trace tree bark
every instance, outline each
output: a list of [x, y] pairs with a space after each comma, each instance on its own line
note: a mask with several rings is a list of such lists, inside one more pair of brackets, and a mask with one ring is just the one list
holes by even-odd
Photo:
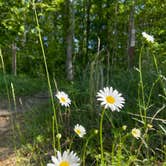
[[91, 4], [91, 0], [87, 0], [86, 3], [87, 10], [86, 11], [86, 16], [87, 14], [86, 18], [87, 16], [86, 21], [86, 55], [85, 55], [88, 60], [88, 52], [89, 48], [88, 50], [89, 43], [89, 39], [90, 29], [90, 12]]
[[131, 8], [130, 16], [129, 25], [129, 40], [128, 55], [128, 60], [129, 68], [132, 68], [134, 63], [134, 58], [135, 42], [135, 28], [134, 21], [135, 5], [135, 0], [134, 0], [133, 4]]
[[73, 47], [73, 43], [74, 27], [74, 17], [73, 6], [73, 2], [74, 0], [72, 2], [69, 0], [65, 0], [67, 1], [66, 6], [67, 16], [67, 20], [66, 20], [68, 25], [67, 29], [66, 38], [66, 65], [67, 79], [70, 81], [74, 80], [73, 79], [73, 66], [72, 61]]

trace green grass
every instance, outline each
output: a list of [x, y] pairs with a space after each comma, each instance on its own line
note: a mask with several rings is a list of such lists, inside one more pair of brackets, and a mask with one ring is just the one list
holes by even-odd
[[[165, 117], [164, 110], [159, 111], [161, 112], [155, 117], [164, 121], [153, 119], [153, 129], [149, 129], [146, 134], [147, 126], [141, 123], [143, 123], [139, 110], [141, 106], [138, 103], [138, 98], [137, 94], [139, 78], [136, 71], [118, 72], [112, 78], [110, 85], [117, 88], [122, 93], [126, 100], [125, 108], [120, 113], [107, 110], [103, 122], [103, 145], [105, 162], [109, 165], [126, 165], [124, 166], [133, 165], [158, 165], [159, 163], [166, 164], [166, 159], [165, 148], [166, 143], [164, 130], [165, 126]], [[66, 125], [65, 116], [65, 108], [60, 106], [56, 98], [54, 99], [56, 112], [59, 115], [62, 114], [63, 121], [58, 115], [58, 120], [59, 131], [62, 135], [61, 141], [61, 149], [65, 150], [71, 147], [79, 156], [83, 155], [82, 147], [83, 149], [87, 140], [92, 134], [93, 136], [87, 143], [85, 157], [85, 162], [87, 166], [96, 165], [100, 165], [100, 150], [99, 133], [95, 135], [94, 132], [95, 129], [99, 130], [99, 125], [101, 110], [99, 103], [96, 100], [96, 96], [93, 97], [95, 102], [93, 109], [89, 102], [90, 95], [88, 79], [83, 81], [78, 79], [72, 83], [69, 83], [62, 80], [58, 80], [58, 89], [63, 90], [68, 93], [72, 101], [70, 118], [70, 125]], [[19, 144], [18, 149], [18, 157], [22, 165], [46, 165], [50, 160], [50, 156], [54, 154], [52, 132], [52, 121], [53, 113], [51, 104], [50, 103], [37, 107], [22, 115], [22, 123], [18, 125], [21, 131], [17, 138]], [[151, 100], [151, 106], [147, 111], [147, 116], [152, 118], [157, 111], [164, 106], [164, 100], [159, 98], [158, 95], [163, 93], [159, 83], [154, 89]], [[149, 72], [144, 72], [145, 94], [145, 99], [147, 101], [151, 85], [153, 84], [156, 75], [152, 76]], [[82, 125], [87, 129], [87, 134], [85, 138], [81, 139], [74, 133], [73, 128], [78, 123]], [[131, 135], [131, 130], [136, 127], [140, 129], [144, 140], [144, 143], [140, 138], [138, 140]], [[127, 126], [126, 130], [121, 129], [123, 125]], [[147, 125], [152, 120], [147, 118], [147, 119]]]
[[47, 89], [47, 85], [45, 79], [35, 78], [31, 78], [27, 76], [16, 76], [18, 77], [11, 75], [4, 75], [0, 73], [0, 96], [6, 97], [7, 96], [6, 92], [6, 88], [4, 76], [6, 78], [7, 86], [10, 92], [11, 87], [11, 83], [13, 83], [15, 94], [17, 96], [26, 96], [37, 93], [38, 92], [42, 91], [46, 91]]

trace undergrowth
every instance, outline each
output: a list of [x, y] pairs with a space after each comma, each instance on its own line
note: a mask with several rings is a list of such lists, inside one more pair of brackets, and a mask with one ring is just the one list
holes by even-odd
[[[9, 90], [11, 87], [11, 83], [13, 83], [15, 91], [15, 95], [18, 96], [26, 96], [37, 93], [43, 91], [45, 91], [47, 87], [47, 85], [44, 78], [31, 78], [27, 76], [16, 76], [4, 74], [0, 73], [0, 96], [6, 97], [7, 95], [5, 86], [6, 86], [7, 83], [7, 86]], [[4, 76], [6, 80], [6, 82], [5, 84]]]
[[[142, 118], [139, 113], [139, 108], [137, 96], [137, 82], [139, 79], [135, 70], [132, 74], [129, 70], [128, 72], [118, 73], [117, 76], [112, 77], [112, 85], [118, 88], [119, 87], [126, 99], [125, 108], [120, 113], [107, 111], [106, 115], [104, 118], [103, 130], [104, 146], [104, 154], [107, 165], [154, 165], [165, 164], [165, 147], [165, 127], [164, 100], [159, 100], [158, 94], [163, 93], [158, 85], [154, 90], [152, 100], [152, 104], [148, 110], [147, 115], [147, 124], [143, 124]], [[100, 111], [98, 103], [93, 109], [89, 103], [90, 94], [89, 93], [88, 80], [80, 81], [82, 80], [78, 80], [73, 83], [69, 83], [64, 81], [59, 82], [58, 84], [61, 89], [68, 92], [73, 102], [70, 109], [70, 125], [67, 125], [63, 122], [58, 118], [59, 131], [63, 137], [60, 139], [62, 149], [67, 149], [72, 146], [72, 147], [81, 157], [82, 153], [82, 150], [86, 143], [86, 139], [92, 135], [92, 137], [88, 142], [86, 149], [86, 165], [100, 165], [100, 150], [99, 133], [95, 134], [95, 130], [99, 130], [99, 123]], [[50, 156], [54, 154], [52, 132], [52, 120], [53, 114], [51, 105], [50, 103], [37, 107], [23, 114], [22, 118], [23, 120], [21, 124], [18, 124], [21, 134], [17, 137], [18, 145], [18, 154], [20, 162], [27, 163], [30, 165], [45, 165], [49, 160]], [[88, 133], [84, 139], [79, 139], [75, 134], [73, 128], [78, 122], [84, 125]], [[141, 140], [134, 139], [130, 131], [135, 127], [141, 130], [143, 139], [143, 143], [140, 149]], [[54, 98], [55, 105], [55, 109], [60, 111], [62, 115], [62, 119], [65, 118], [65, 109], [59, 106], [56, 98]], [[161, 110], [154, 119], [152, 123], [151, 122], [153, 116], [160, 108]], [[150, 83], [153, 78], [147, 76], [146, 81]], [[152, 128], [147, 127], [148, 123], [152, 125]], [[123, 126], [127, 126], [127, 129], [123, 130]], [[146, 132], [148, 128], [148, 133], [144, 135]], [[150, 87], [146, 93], [148, 94]], [[113, 121], [113, 126], [111, 121]]]

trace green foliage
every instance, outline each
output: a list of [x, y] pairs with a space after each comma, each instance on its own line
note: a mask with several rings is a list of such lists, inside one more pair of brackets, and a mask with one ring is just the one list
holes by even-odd
[[[86, 1], [74, 1], [73, 4], [75, 28], [75, 33], [73, 47], [74, 52], [73, 56], [73, 60], [76, 76], [79, 74], [77, 68], [84, 67], [94, 58], [98, 48], [98, 39], [100, 39], [100, 49], [103, 53], [104, 62], [114, 67], [120, 67], [127, 68], [128, 63], [127, 54], [128, 31], [130, 10], [132, 5], [131, 1], [114, 1], [110, 2], [106, 1]], [[14, 41], [17, 45], [18, 67], [18, 73], [26, 73], [35, 76], [42, 76], [44, 72], [43, 68], [42, 59], [39, 42], [38, 41], [36, 24], [34, 18], [34, 12], [32, 3], [29, 1], [21, 1], [21, 4], [17, 1], [2, 1], [0, 6], [1, 10], [0, 19], [1, 17], [0, 31], [1, 37], [0, 41], [8, 73], [11, 72], [11, 45]], [[52, 74], [65, 78], [65, 59], [66, 55], [65, 36], [68, 27], [64, 9], [65, 11], [65, 0], [53, 1], [44, 1], [35, 3], [37, 9], [40, 27], [42, 34], [46, 52], [49, 71]], [[156, 46], [155, 53], [163, 64], [161, 65], [165, 66], [165, 62], [163, 62], [165, 54], [165, 16], [165, 4], [162, 0], [154, 1], [147, 1], [145, 4], [142, 0], [138, 0], [135, 5], [136, 12], [135, 13], [136, 43], [135, 60], [134, 65], [137, 66], [138, 62], [138, 54], [142, 41], [141, 32], [145, 31], [154, 36], [155, 40], [158, 44]]]

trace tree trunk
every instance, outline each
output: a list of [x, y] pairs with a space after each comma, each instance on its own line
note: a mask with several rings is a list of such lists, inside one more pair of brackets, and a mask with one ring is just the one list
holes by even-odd
[[65, 28], [67, 28], [66, 39], [66, 66], [67, 78], [69, 81], [73, 80], [73, 70], [72, 59], [73, 47], [73, 43], [74, 27], [74, 17], [73, 6], [74, 0], [71, 3], [70, 0], [65, 0], [67, 1], [66, 5], [67, 17], [67, 21], [66, 19], [68, 26]]
[[12, 45], [12, 72], [15, 77], [17, 74], [17, 62], [16, 49], [16, 45], [14, 42]]
[[88, 50], [89, 40], [90, 26], [90, 12], [91, 4], [91, 0], [87, 0], [86, 3], [87, 10], [86, 11], [86, 16], [87, 14], [86, 18], [87, 16], [86, 21], [86, 54], [85, 55], [88, 60]]
[[134, 21], [135, 5], [135, 0], [134, 0], [131, 10], [130, 14], [129, 27], [129, 39], [128, 54], [128, 60], [129, 68], [133, 67], [134, 62], [134, 58], [135, 42], [135, 28]]

